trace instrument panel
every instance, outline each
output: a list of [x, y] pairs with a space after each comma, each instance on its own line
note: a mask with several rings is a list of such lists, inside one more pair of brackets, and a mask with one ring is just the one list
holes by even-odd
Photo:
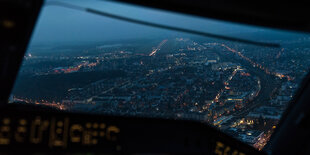
[[51, 109], [28, 105], [9, 105], [6, 107], [2, 107], [0, 117], [0, 151], [5, 149], [10, 152], [18, 151], [35, 153], [54, 152], [62, 151], [60, 152], [99, 153], [188, 153], [225, 154], [237, 155], [258, 154], [264, 154], [245, 144], [238, 141], [210, 126], [197, 122], [181, 120], [174, 120], [151, 118], [143, 118], [100, 115], [94, 115], [73, 113], [61, 112]]

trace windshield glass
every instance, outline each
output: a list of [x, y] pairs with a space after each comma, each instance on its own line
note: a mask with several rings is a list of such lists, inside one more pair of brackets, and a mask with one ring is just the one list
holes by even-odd
[[99, 1], [62, 1], [67, 3], [103, 11], [117, 15], [159, 24], [256, 41], [276, 43], [281, 47], [258, 46], [234, 41], [222, 40], [141, 25], [86, 12], [80, 9], [75, 9], [46, 4], [42, 11], [38, 21], [10, 98], [10, 102], [21, 102], [25, 104], [38, 104], [52, 107], [64, 111], [132, 116], [195, 120], [210, 124], [246, 143], [260, 149], [265, 146], [288, 104], [308, 71], [310, 64], [310, 35], [298, 33], [279, 31], [258, 27], [247, 26], [208, 19], [204, 19], [185, 15], [111, 2]]

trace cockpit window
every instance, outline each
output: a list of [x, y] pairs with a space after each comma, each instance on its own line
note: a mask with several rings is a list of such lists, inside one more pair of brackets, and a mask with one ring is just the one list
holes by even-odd
[[38, 104], [48, 106], [63, 111], [117, 115], [192, 120], [209, 124], [260, 150], [265, 146], [278, 123], [283, 112], [299, 87], [302, 80], [308, 72], [310, 64], [310, 35], [301, 33], [281, 31], [224, 22], [129, 5], [103, 1], [62, 1], [80, 7], [86, 7], [111, 13], [120, 16], [181, 28], [248, 40], [279, 44], [280, 47], [261, 46], [234, 41], [222, 40], [141, 25], [60, 6], [46, 5], [42, 10], [16, 82], [9, 102], [22, 102], [26, 104]]

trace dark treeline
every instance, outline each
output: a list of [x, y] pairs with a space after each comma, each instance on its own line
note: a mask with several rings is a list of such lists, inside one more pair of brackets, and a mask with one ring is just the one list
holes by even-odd
[[111, 71], [91, 72], [79, 72], [67, 74], [41, 75], [43, 76], [29, 76], [25, 75], [18, 78], [14, 90], [14, 94], [18, 97], [25, 97], [33, 99], [46, 99], [56, 101], [58, 101], [64, 98], [66, 94], [68, 89], [73, 88], [77, 88], [82, 87], [93, 82], [103, 79], [108, 79], [127, 76], [124, 71], [116, 70], [109, 70]]

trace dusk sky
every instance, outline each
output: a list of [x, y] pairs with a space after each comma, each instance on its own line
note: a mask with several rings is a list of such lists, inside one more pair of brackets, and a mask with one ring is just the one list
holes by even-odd
[[[42, 10], [32, 38], [32, 43], [49, 42], [72, 42], [76, 41], [80, 42], [103, 41], [136, 38], [148, 38], [166, 36], [177, 33], [175, 32], [149, 27], [126, 22], [104, 17], [59, 6], [49, 5], [45, 5]], [[263, 28], [257, 28], [208, 19], [200, 18], [187, 15], [184, 15], [152, 9], [112, 2], [90, 0], [86, 1], [78, 0], [73, 1], [67, 0], [63, 0], [62, 2], [68, 3], [80, 6], [92, 8], [106, 12], [142, 20], [156, 23], [174, 26], [191, 29], [218, 34], [227, 35], [238, 37], [238, 34], [252, 32], [263, 32]]]

